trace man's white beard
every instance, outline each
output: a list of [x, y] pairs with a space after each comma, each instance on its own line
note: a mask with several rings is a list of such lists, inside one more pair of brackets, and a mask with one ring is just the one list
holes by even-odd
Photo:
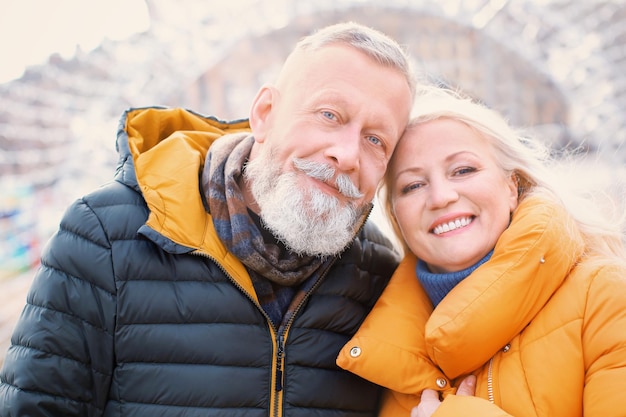
[[[298, 175], [306, 175], [302, 172], [298, 173], [292, 171], [281, 174], [279, 165], [274, 162], [270, 151], [263, 149], [259, 155], [247, 164], [244, 171], [245, 179], [260, 209], [260, 216], [265, 226], [292, 251], [301, 255], [320, 256], [334, 255], [342, 251], [354, 238], [358, 220], [367, 206], [358, 207], [350, 202], [344, 205], [335, 197], [327, 194], [314, 187], [304, 189], [297, 181]], [[346, 193], [359, 193], [351, 183], [347, 188], [354, 189]], [[310, 161], [298, 160], [301, 165], [312, 165]], [[319, 173], [320, 165], [316, 163], [316, 168], [311, 168]], [[320, 175], [329, 175], [327, 170], [321, 168], [326, 174]]]

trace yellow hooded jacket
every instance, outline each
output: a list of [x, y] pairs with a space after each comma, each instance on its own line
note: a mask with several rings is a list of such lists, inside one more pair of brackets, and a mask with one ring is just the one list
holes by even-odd
[[[411, 408], [417, 405], [422, 391], [428, 388], [440, 391], [444, 400], [433, 416], [481, 416], [609, 417], [626, 416], [626, 269], [622, 264], [590, 260], [584, 254], [584, 244], [571, 219], [562, 207], [537, 197], [531, 197], [522, 202], [514, 214], [511, 224], [498, 241], [492, 258], [454, 288], [435, 309], [415, 276], [416, 257], [410, 255], [403, 260], [385, 291], [352, 340], [343, 348], [337, 360], [338, 365], [389, 389], [381, 411], [381, 416], [409, 416]], [[452, 395], [464, 375], [477, 375], [476, 393], [474, 397]]]

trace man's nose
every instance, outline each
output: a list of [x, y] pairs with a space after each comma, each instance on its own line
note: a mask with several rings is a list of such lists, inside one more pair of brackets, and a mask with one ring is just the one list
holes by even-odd
[[332, 144], [326, 148], [325, 153], [326, 158], [329, 158], [337, 169], [345, 173], [356, 171], [360, 168], [360, 163], [362, 140], [361, 132], [353, 128], [346, 128], [337, 134]]

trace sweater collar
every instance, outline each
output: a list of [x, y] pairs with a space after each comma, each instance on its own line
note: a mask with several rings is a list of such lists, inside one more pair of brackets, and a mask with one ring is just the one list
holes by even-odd
[[493, 248], [488, 254], [475, 264], [467, 268], [460, 271], [445, 273], [431, 273], [425, 261], [419, 260], [416, 267], [416, 272], [418, 279], [427, 293], [435, 308], [447, 294], [459, 283], [468, 276], [481, 265], [490, 259], [493, 253]]

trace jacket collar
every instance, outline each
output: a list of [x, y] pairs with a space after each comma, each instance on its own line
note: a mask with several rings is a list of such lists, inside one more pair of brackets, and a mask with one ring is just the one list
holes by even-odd
[[401, 393], [417, 392], [427, 388], [448, 390], [451, 384], [443, 376], [452, 379], [471, 372], [480, 367], [524, 329], [541, 310], [563, 282], [584, 251], [584, 242], [573, 221], [562, 206], [540, 197], [530, 197], [521, 202], [514, 214], [511, 224], [499, 240], [490, 261], [482, 265], [449, 293], [434, 311], [431, 302], [415, 276], [416, 257], [410, 254], [405, 257], [378, 301], [354, 337], [344, 346], [337, 360], [338, 365], [369, 380]]

